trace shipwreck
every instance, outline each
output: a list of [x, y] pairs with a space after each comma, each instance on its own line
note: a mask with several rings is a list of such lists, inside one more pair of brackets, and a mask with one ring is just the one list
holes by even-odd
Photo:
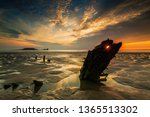
[[80, 71], [80, 75], [79, 76], [80, 80], [87, 80], [96, 82], [105, 81], [107, 80], [108, 73], [104, 73], [104, 70], [108, 68], [107, 67], [112, 59], [113, 59], [118, 52], [122, 45], [122, 42], [116, 43], [113, 42], [113, 40], [108, 39], [102, 42], [100, 43], [102, 44], [97, 45], [93, 50], [89, 50], [87, 55], [85, 59], [82, 67]]

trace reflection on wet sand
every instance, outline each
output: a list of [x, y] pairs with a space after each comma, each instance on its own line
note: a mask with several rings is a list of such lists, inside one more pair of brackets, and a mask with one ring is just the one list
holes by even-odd
[[[118, 54], [116, 58], [112, 61], [107, 71], [109, 73], [107, 82], [101, 83], [96, 83], [85, 81], [79, 81], [79, 72], [83, 62], [82, 63], [83, 59], [87, 53], [27, 53], [13, 53], [9, 54], [5, 53], [1, 53], [0, 56], [0, 99], [150, 99], [150, 79], [149, 81], [150, 73], [150, 69], [149, 54]], [[34, 80], [38, 81], [42, 81], [43, 84], [36, 89], [32, 84]], [[49, 63], [46, 59], [44, 65], [43, 60], [43, 54], [47, 58], [51, 58], [51, 61]], [[4, 88], [4, 84], [10, 84], [10, 88]], [[12, 84], [18, 84], [14, 86], [14, 91]], [[35, 60], [35, 55], [37, 56], [37, 60]]]

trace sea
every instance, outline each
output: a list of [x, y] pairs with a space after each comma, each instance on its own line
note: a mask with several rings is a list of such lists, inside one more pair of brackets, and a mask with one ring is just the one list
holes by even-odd
[[[5, 52], [0, 52], [0, 100], [18, 100], [22, 99], [29, 100], [142, 100], [146, 100], [150, 99], [150, 53], [146, 52], [139, 52], [119, 53], [113, 58], [108, 67], [105, 71], [109, 74], [107, 78], [107, 81], [98, 83], [94, 83], [89, 81], [83, 81], [79, 80], [80, 70], [83, 64], [85, 58], [87, 54], [87, 51], [56, 51], [42, 50], [44, 51], [35, 50], [31, 51], [27, 50], [19, 50], [21, 51]], [[42, 85], [36, 93], [34, 91], [35, 85], [33, 82], [34, 80], [42, 82]], [[13, 89], [12, 85], [14, 83], [18, 85]], [[45, 56], [45, 62], [43, 62], [43, 56]]]

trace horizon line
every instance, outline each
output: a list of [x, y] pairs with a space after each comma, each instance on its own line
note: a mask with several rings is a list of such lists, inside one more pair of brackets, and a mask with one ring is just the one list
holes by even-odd
[[[74, 49], [66, 50], [68, 49], [54, 50], [56, 49], [47, 50], [39, 49], [35, 48], [38, 50], [28, 50], [14, 49], [9, 50], [3, 49], [5, 50], [0, 50], [0, 52], [35, 52], [39, 51], [44, 52], [87, 52], [92, 49], [79, 49], [81, 50]], [[150, 53], [150, 49], [140, 49], [138, 50], [131, 50], [127, 51], [123, 50], [121, 50], [117, 53], [143, 53], [141, 52], [146, 53]]]

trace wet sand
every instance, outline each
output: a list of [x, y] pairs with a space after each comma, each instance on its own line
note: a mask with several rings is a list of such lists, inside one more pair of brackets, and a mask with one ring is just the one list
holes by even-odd
[[[97, 83], [86, 81], [79, 81], [79, 72], [82, 65], [83, 58], [85, 57], [86, 53], [57, 53], [51, 54], [47, 53], [46, 56], [47, 58], [51, 58], [51, 63], [47, 62], [43, 65], [42, 58], [43, 53], [38, 55], [38, 59], [36, 62], [34, 59], [33, 53], [25, 54], [20, 55], [16, 54], [12, 54], [13, 58], [9, 60], [1, 54], [0, 63], [0, 78], [0, 100], [6, 99], [17, 100], [23, 99], [28, 100], [44, 100], [48, 99], [49, 100], [53, 99], [72, 100], [113, 100], [120, 99], [118, 100], [131, 99], [150, 99], [149, 80], [148, 81], [149, 74], [149, 70], [150, 66], [149, 59], [143, 60], [143, 58], [136, 59], [131, 57], [131, 60], [129, 54], [124, 57], [129, 56], [129, 58], [126, 59], [119, 55], [110, 65], [108, 70], [109, 74], [107, 82]], [[43, 81], [43, 85], [39, 91], [35, 95], [33, 92], [33, 83], [32, 85], [33, 80]], [[12, 92], [12, 88], [8, 88], [7, 90], [3, 89], [3, 84], [16, 83], [20, 85]], [[138, 78], [139, 74], [143, 74], [143, 79]], [[147, 70], [140, 69], [139, 70], [139, 66], [144, 68]], [[142, 65], [139, 61], [143, 62]], [[4, 56], [8, 56], [7, 54]]]

